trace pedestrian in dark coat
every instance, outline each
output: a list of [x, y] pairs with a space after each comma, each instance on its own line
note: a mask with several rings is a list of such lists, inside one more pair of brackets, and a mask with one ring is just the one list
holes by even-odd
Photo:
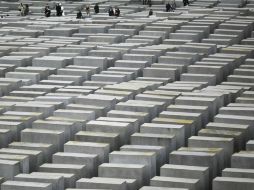
[[99, 6], [97, 2], [94, 7], [94, 11], [97, 15], [99, 12]]
[[77, 13], [77, 17], [75, 18], [80, 19], [82, 18], [82, 13], [80, 9]]
[[114, 11], [112, 7], [110, 7], [108, 11], [109, 16], [114, 16]]

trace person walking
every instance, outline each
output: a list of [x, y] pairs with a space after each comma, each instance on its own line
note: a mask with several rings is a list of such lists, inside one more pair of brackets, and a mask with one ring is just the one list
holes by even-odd
[[96, 15], [97, 14], [99, 13], [99, 6], [97, 2], [94, 7], [94, 11]]

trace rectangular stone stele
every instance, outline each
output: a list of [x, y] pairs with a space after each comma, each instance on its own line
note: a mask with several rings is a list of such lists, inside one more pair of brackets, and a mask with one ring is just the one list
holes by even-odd
[[76, 179], [77, 179], [88, 176], [87, 175], [87, 169], [85, 165], [67, 164], [59, 164], [49, 163], [45, 163], [39, 167], [39, 171], [41, 172], [58, 173], [71, 173], [76, 175]]
[[49, 143], [54, 145], [54, 149], [60, 151], [63, 149], [64, 139], [64, 131], [60, 131], [36, 129], [26, 129], [21, 132], [21, 141], [25, 142], [40, 143]]
[[198, 179], [183, 178], [171, 177], [156, 176], [151, 179], [150, 184], [151, 186], [164, 187], [171, 187], [182, 188], [186, 188], [190, 190], [196, 190], [200, 188], [200, 180]]
[[126, 181], [122, 179], [112, 178], [105, 178], [95, 177], [90, 179], [86, 178], [83, 178], [79, 180], [76, 182], [76, 186], [77, 188], [92, 189], [96, 189], [105, 188], [113, 190], [127, 190], [127, 185]]
[[137, 183], [138, 187], [142, 187], [146, 182], [147, 184], [146, 174], [147, 166], [140, 164], [127, 164], [109, 163], [104, 163], [100, 165], [98, 169], [98, 176], [100, 177], [119, 178], [129, 179], [133, 179], [137, 180]]
[[1, 190], [15, 190], [13, 189], [22, 190], [35, 190], [33, 189], [40, 190], [52, 190], [52, 185], [49, 183], [42, 183], [32, 182], [16, 181], [8, 181], [4, 182], [1, 186]]
[[19, 162], [14, 160], [4, 160], [0, 159], [0, 177], [3, 177], [8, 180], [13, 180], [14, 176], [18, 174], [20, 171], [20, 169]]
[[189, 190], [186, 188], [177, 188], [171, 187], [173, 188], [169, 187], [158, 187], [148, 186], [144, 186], [140, 189], [138, 190]]
[[173, 177], [185, 178], [198, 179], [200, 180], [200, 188], [203, 189], [209, 189], [209, 168], [207, 167], [193, 166], [183, 165], [165, 164], [160, 169], [160, 176]]
[[88, 170], [88, 177], [97, 175], [98, 159], [98, 155], [94, 154], [88, 154], [76, 153], [62, 152], [58, 152], [54, 154], [52, 158], [53, 163], [69, 164], [86, 165], [86, 166]]
[[75, 134], [75, 140], [77, 141], [90, 142], [94, 142], [105, 143], [110, 145], [110, 149], [111, 151], [116, 150], [119, 148], [120, 142], [120, 135], [117, 133], [107, 133], [99, 132], [85, 131], [81, 131]]
[[169, 160], [170, 160], [170, 164], [176, 164], [180, 165], [181, 164], [185, 165], [196, 166], [209, 167], [209, 176], [211, 180], [213, 176], [216, 176], [218, 168], [217, 168], [219, 164], [215, 153], [211, 152], [205, 152], [187, 151], [174, 151], [170, 153]]
[[49, 176], [53, 176], [53, 178], [56, 177], [63, 177], [64, 179], [64, 187], [67, 188], [71, 188], [75, 187], [76, 179], [76, 175], [72, 173], [56, 173], [52, 172], [54, 173], [48, 172], [34, 172], [30, 173], [30, 175], [41, 176], [46, 176], [44, 175], [51, 177]]
[[227, 177], [216, 177], [213, 181], [213, 190], [231, 189], [232, 190], [253, 190], [254, 188], [254, 179], [246, 178]]
[[139, 145], [125, 145], [119, 148], [121, 149], [119, 150], [124, 151], [134, 151], [147, 152], [151, 152], [156, 153], [156, 172], [158, 176], [160, 172], [160, 167], [165, 164], [166, 160], [166, 148], [162, 146], [157, 146]]
[[94, 154], [98, 155], [98, 164], [101, 164], [105, 162], [108, 162], [108, 155], [110, 151], [110, 147], [109, 144], [105, 143], [86, 142], [72, 141], [68, 141], [64, 146], [64, 152], [78, 153], [89, 154]]
[[254, 169], [250, 169], [236, 168], [227, 168], [223, 170], [222, 173], [222, 177], [230, 177], [245, 178], [254, 178]]
[[254, 152], [252, 151], [240, 151], [240, 152], [233, 154], [231, 158], [231, 167], [234, 168], [241, 168], [250, 169], [254, 169]]
[[115, 151], [109, 154], [109, 162], [112, 163], [118, 163], [127, 164], [125, 163], [132, 164], [139, 164], [146, 165], [147, 167], [147, 175], [148, 173], [150, 174], [146, 176], [148, 177], [148, 180], [152, 177], [156, 175], [156, 154], [153, 152], [147, 152], [129, 151]]
[[16, 176], [15, 176], [14, 180], [17, 181], [35, 182], [40, 183], [48, 183], [52, 184], [52, 190], [64, 190], [64, 178], [61, 176], [49, 176], [45, 174], [46, 175], [38, 175], [24, 174], [20, 174]]

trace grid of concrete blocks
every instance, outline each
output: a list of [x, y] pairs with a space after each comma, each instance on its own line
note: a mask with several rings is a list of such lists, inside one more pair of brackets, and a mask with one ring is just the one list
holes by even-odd
[[[30, 6], [30, 15], [21, 17], [18, 8], [20, 2], [7, 0], [0, 2], [0, 142], [0, 178], [1, 190], [79, 190], [83, 189], [112, 190], [254, 190], [254, 184], [254, 4], [254, 0], [190, 0], [189, 6], [183, 7], [182, 0], [175, 0], [176, 10], [166, 13], [164, 0], [152, 0], [152, 6], [144, 5], [139, 0], [113, 0], [69, 1], [61, 2], [66, 16], [56, 18], [54, 8], [49, 18], [44, 17], [43, 10], [46, 2], [52, 8], [56, 2], [51, 1], [27, 0], [21, 1]], [[90, 5], [91, 15], [86, 15], [82, 9], [84, 18], [76, 19], [77, 10]], [[110, 6], [119, 8], [121, 12], [119, 17], [109, 17], [107, 11]], [[101, 11], [95, 15], [93, 8], [97, 1]], [[147, 16], [152, 8], [153, 15]]]

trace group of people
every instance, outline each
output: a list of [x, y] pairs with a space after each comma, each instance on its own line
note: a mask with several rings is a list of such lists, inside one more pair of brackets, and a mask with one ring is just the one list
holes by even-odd
[[116, 6], [114, 10], [111, 6], [108, 11], [108, 15], [110, 16], [114, 16], [119, 17], [120, 15], [120, 9], [117, 7]]
[[18, 10], [20, 11], [20, 15], [23, 16], [27, 16], [29, 13], [29, 5], [27, 4], [23, 5], [25, 4], [20, 3], [19, 7], [18, 5]]
[[169, 3], [169, 1], [166, 5], [166, 12], [174, 12], [175, 8], [176, 10], [176, 4], [174, 0], [172, 3]]
[[[109, 16], [114, 16], [119, 17], [120, 15], [120, 9], [117, 7], [114, 8], [114, 9], [111, 7], [110, 6], [108, 12]], [[55, 7], [56, 11], [56, 16], [63, 16], [63, 5], [62, 7], [61, 3], [57, 3]], [[51, 10], [49, 5], [47, 4], [44, 9], [45, 18], [46, 17], [50, 17], [51, 15]], [[78, 10], [76, 17], [77, 19], [81, 19], [84, 18], [82, 12], [81, 8], [80, 10]], [[98, 3], [97, 2], [94, 6], [94, 13], [97, 14], [101, 11], [100, 10]], [[90, 16], [90, 7], [88, 4], [85, 8], [86, 15], [89, 16]]]
[[[120, 9], [117, 7], [114, 8], [114, 9], [111, 7], [109, 7], [108, 11], [108, 15], [110, 16], [114, 16], [119, 17], [120, 15]], [[100, 9], [98, 4], [96, 3], [94, 7], [94, 13], [97, 14], [100, 12]], [[82, 19], [83, 17], [82, 12], [80, 9], [77, 13], [77, 14], [76, 18], [78, 19]], [[90, 7], [87, 5], [85, 9], [87, 17], [88, 16], [90, 16]]]
[[[64, 9], [61, 3], [57, 3], [55, 7], [56, 12], [56, 16], [63, 16], [64, 12]], [[50, 17], [51, 15], [51, 10], [49, 4], [46, 4], [46, 5], [44, 9], [44, 13], [45, 17]]]
[[[77, 14], [76, 18], [78, 19], [82, 19], [83, 17], [83, 15], [81, 9], [77, 12]], [[98, 14], [100, 9], [99, 10], [99, 5], [96, 3], [94, 7], [94, 10], [95, 14]], [[88, 4], [85, 8], [86, 15], [89, 16], [90, 16], [90, 7]]]

